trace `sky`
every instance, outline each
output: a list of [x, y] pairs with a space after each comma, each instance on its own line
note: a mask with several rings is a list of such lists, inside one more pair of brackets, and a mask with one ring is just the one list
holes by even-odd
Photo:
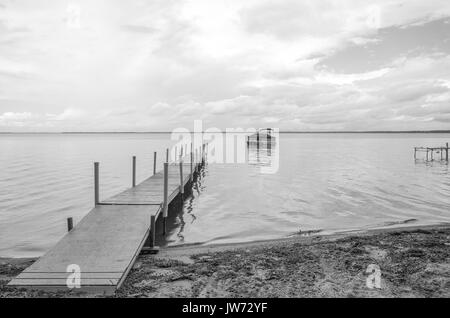
[[450, 0], [309, 0], [305, 1], [295, 0], [82, 0], [0, 0], [0, 132], [117, 131], [168, 131], [183, 127], [192, 129], [194, 120], [203, 120], [204, 128], [271, 127], [292, 131], [357, 130], [421, 130], [450, 129]]

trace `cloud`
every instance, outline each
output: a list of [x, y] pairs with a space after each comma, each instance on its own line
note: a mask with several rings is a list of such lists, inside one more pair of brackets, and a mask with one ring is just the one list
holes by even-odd
[[0, 108], [0, 130], [60, 131], [75, 130], [122, 130], [131, 131], [170, 130], [175, 127], [191, 126], [194, 119], [203, 119], [207, 125], [220, 127], [277, 125], [285, 130], [374, 129], [442, 129], [447, 121], [450, 55], [449, 27], [450, 5], [448, 1], [380, 0], [370, 4], [357, 0], [335, 1], [308, 1], [232, 0], [225, 2], [208, 0], [186, 1], [78, 1], [73, 3], [19, 1], [10, 2], [0, 12]]
[[63, 121], [78, 120], [88, 115], [87, 112], [79, 109], [74, 109], [70, 108], [65, 110], [64, 111], [64, 112], [60, 114], [56, 115], [48, 115], [52, 120]]
[[419, 25], [409, 25], [400, 28], [396, 27], [391, 27], [380, 29], [378, 33], [372, 37], [365, 38], [361, 40], [352, 39], [353, 43], [342, 49], [322, 59], [317, 67], [322, 67], [339, 72], [365, 72], [384, 66], [400, 56], [404, 57], [405, 55], [413, 57], [425, 54], [435, 54], [439, 52], [445, 54], [450, 54], [450, 42], [449, 38], [450, 26], [447, 22], [450, 21], [450, 18], [443, 18], [429, 22], [425, 22]]
[[151, 34], [156, 32], [156, 29], [152, 28], [154, 27], [150, 27], [143, 25], [134, 25], [128, 24], [130, 25], [122, 25], [121, 28], [125, 31], [137, 33], [147, 34]]
[[316, 81], [319, 82], [332, 84], [339, 85], [346, 85], [354, 83], [354, 82], [371, 80], [382, 77], [391, 70], [388, 68], [384, 68], [382, 69], [366, 73], [346, 74], [339, 74], [327, 72], [320, 72], [316, 77]]
[[31, 118], [32, 118], [32, 114], [28, 112], [21, 113], [5, 112], [7, 113], [3, 113], [3, 115], [0, 115], [0, 121], [20, 121], [27, 120]]
[[29, 78], [33, 73], [33, 67], [22, 62], [16, 61], [11, 59], [7, 59], [3, 58], [0, 55], [0, 76], [4, 76], [18, 78]]

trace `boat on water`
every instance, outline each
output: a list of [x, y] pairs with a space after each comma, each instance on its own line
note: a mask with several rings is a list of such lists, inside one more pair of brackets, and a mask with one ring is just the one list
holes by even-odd
[[247, 145], [250, 146], [272, 146], [276, 143], [276, 139], [274, 130], [271, 128], [266, 128], [264, 129], [260, 129], [255, 133], [247, 137]]

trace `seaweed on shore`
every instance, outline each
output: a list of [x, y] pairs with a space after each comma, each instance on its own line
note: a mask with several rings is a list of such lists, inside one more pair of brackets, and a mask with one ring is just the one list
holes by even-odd
[[[331, 238], [323, 237], [319, 240], [306, 241], [299, 238], [272, 243], [223, 249], [213, 252], [200, 252], [181, 257], [168, 251], [163, 256], [141, 255], [121, 289], [116, 293], [115, 297], [450, 297], [450, 250], [449, 246], [450, 228], [436, 229], [399, 230], [394, 232], [386, 232]], [[7, 282], [30, 263], [19, 263], [5, 262], [0, 265], [0, 297], [80, 297], [70, 293], [56, 293], [34, 292], [13, 289], [6, 286]], [[368, 276], [367, 269], [370, 264], [376, 264], [381, 272], [381, 288], [369, 289], [366, 284]]]

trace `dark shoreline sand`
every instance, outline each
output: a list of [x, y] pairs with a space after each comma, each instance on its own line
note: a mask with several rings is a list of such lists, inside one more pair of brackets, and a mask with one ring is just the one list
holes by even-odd
[[[121, 289], [116, 293], [116, 297], [450, 297], [450, 224], [441, 225], [375, 230], [359, 233], [345, 233], [327, 236], [296, 237], [274, 241], [205, 247], [201, 246], [189, 246], [164, 249], [157, 255], [141, 255]], [[34, 259], [0, 259], [0, 297], [69, 297], [104, 296], [68, 293], [54, 293], [18, 290], [5, 286], [11, 279], [32, 263]], [[366, 285], [367, 276], [366, 269], [371, 264], [379, 265], [381, 272], [381, 289], [369, 289]]]

